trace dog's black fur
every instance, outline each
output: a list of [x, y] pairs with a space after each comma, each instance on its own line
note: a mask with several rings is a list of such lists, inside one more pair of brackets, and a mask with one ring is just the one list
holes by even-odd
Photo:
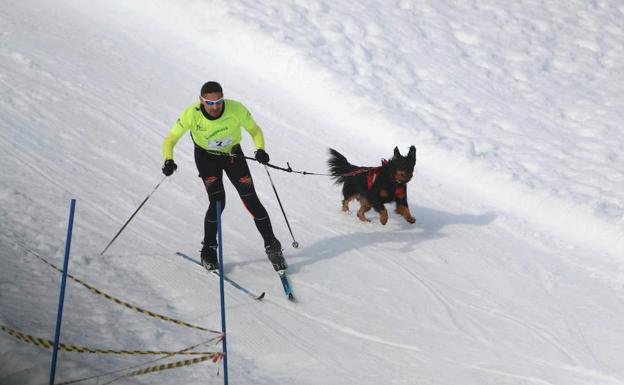
[[337, 184], [343, 184], [343, 191], [342, 211], [349, 211], [349, 201], [357, 198], [361, 204], [357, 214], [359, 219], [363, 221], [369, 221], [365, 216], [366, 212], [373, 208], [380, 214], [380, 221], [383, 226], [387, 223], [388, 215], [384, 203], [396, 202], [395, 212], [401, 214], [408, 223], [416, 223], [409, 210], [407, 199], [407, 183], [411, 180], [416, 161], [416, 146], [411, 146], [408, 153], [405, 157], [400, 154], [397, 146], [394, 150], [394, 156], [388, 161], [383, 161], [380, 167], [360, 167], [350, 164], [346, 158], [334, 149], [330, 149], [330, 157], [328, 161], [330, 173]]

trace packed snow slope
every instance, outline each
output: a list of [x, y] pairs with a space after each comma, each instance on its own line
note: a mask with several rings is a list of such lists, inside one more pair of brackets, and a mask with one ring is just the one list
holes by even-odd
[[[346, 1], [156, 0], [152, 1], [0, 0], [0, 324], [29, 335], [53, 339], [60, 275], [35, 257], [39, 255], [61, 266], [70, 198], [78, 199], [69, 273], [100, 290], [148, 310], [213, 329], [220, 329], [218, 282], [199, 267], [174, 254], [177, 250], [198, 257], [207, 198], [193, 161], [191, 138], [185, 136], [174, 149], [178, 171], [164, 182], [104, 256], [98, 254], [161, 179], [161, 142], [182, 110], [197, 99], [200, 86], [207, 80], [221, 81], [227, 97], [243, 101], [263, 129], [273, 164], [316, 173], [326, 173], [327, 148], [336, 148], [356, 165], [375, 166], [397, 146], [404, 154], [412, 143], [418, 147], [417, 169], [408, 191], [414, 226], [394, 214], [384, 227], [373, 212], [368, 224], [340, 211], [340, 190], [329, 178], [270, 171], [300, 248], [295, 250], [264, 168], [250, 161], [257, 191], [284, 246], [298, 303], [287, 302], [251, 219], [228, 183], [223, 240], [226, 273], [252, 290], [267, 293], [262, 303], [226, 286], [230, 382], [237, 384], [314, 384], [559, 385], [624, 383], [624, 156], [624, 5], [619, 1]], [[95, 348], [177, 351], [215, 336], [151, 317], [106, 300], [72, 281], [68, 282], [61, 342]], [[60, 352], [56, 382], [95, 376], [89, 383], [168, 384], [219, 384], [218, 366], [211, 362], [123, 379], [119, 369], [148, 366], [183, 359]], [[0, 384], [47, 384], [51, 351], [21, 341], [0, 332]], [[242, 150], [253, 155], [252, 141], [246, 136]], [[198, 347], [200, 351], [216, 351], [220, 345]]]

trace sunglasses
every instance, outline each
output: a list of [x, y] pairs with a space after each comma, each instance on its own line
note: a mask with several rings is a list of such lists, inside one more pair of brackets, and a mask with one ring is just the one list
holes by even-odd
[[214, 100], [210, 100], [203, 98], [205, 97], [200, 96], [200, 99], [208, 105], [210, 106], [218, 104], [222, 104], [224, 101], [224, 99], [222, 98], [212, 101]]

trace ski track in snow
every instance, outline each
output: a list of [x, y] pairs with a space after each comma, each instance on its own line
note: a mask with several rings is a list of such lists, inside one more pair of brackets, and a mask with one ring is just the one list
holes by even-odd
[[459, 330], [470, 336], [470, 331], [466, 330], [456, 318], [453, 313], [457, 312], [455, 304], [479, 310], [487, 315], [511, 321], [529, 330], [548, 343], [553, 345], [562, 355], [568, 359], [570, 365], [578, 365], [579, 363], [565, 348], [559, 341], [546, 330], [530, 323], [517, 318], [500, 312], [495, 309], [472, 304], [457, 300], [450, 297], [434, 287], [434, 284], [423, 277], [414, 273], [393, 260], [393, 263], [401, 268], [405, 272], [417, 280], [435, 298], [444, 306], [448, 315]]
[[267, 300], [267, 301], [277, 305], [284, 309], [288, 310], [308, 319], [332, 328], [337, 331], [345, 334], [369, 341], [403, 349], [418, 352], [422, 352], [422, 350], [416, 346], [408, 345], [385, 340], [376, 336], [368, 335], [357, 331], [343, 325], [340, 325], [320, 317], [314, 316], [302, 311], [295, 311], [292, 307], [283, 305], [271, 300]]

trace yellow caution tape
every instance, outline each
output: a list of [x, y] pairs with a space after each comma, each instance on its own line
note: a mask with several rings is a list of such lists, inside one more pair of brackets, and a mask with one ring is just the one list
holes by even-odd
[[[68, 273], [67, 276], [71, 279], [85, 287], [93, 293], [101, 296], [122, 306], [146, 315], [169, 322], [206, 332], [218, 334], [222, 334], [221, 332], [203, 327], [160, 314], [144, 309], [112, 296], [88, 284]], [[54, 269], [62, 273], [64, 271], [44, 258], [33, 251], [29, 250], [33, 255]]]
[[[130, 350], [122, 350], [100, 349], [85, 347], [69, 344], [59, 343], [59, 349], [63, 351], [83, 353], [106, 354], [133, 355], [208, 355], [214, 352], [195, 352], [173, 351], [152, 351]], [[55, 345], [53, 341], [26, 334], [19, 331], [0, 324], [0, 329], [10, 335], [24, 342], [50, 349]], [[213, 340], [220, 340], [219, 336]]]
[[209, 360], [212, 360], [212, 362], [216, 363], [220, 361], [224, 354], [220, 352], [215, 352], [208, 355], [202, 356], [197, 358], [191, 359], [154, 366], [147, 368], [141, 369], [127, 374], [123, 377], [130, 377], [145, 374], [157, 372], [170, 369], [178, 368], [195, 364]]
[[[197, 358], [163, 364], [141, 369], [123, 375], [103, 384], [104, 385], [109, 384], [120, 379], [125, 378], [163, 371], [165, 370], [178, 368], [192, 365], [210, 360], [215, 363], [218, 363], [225, 354], [220, 352], [215, 352]], [[95, 378], [97, 377], [90, 377], [59, 383], [55, 385], [67, 385]]]

